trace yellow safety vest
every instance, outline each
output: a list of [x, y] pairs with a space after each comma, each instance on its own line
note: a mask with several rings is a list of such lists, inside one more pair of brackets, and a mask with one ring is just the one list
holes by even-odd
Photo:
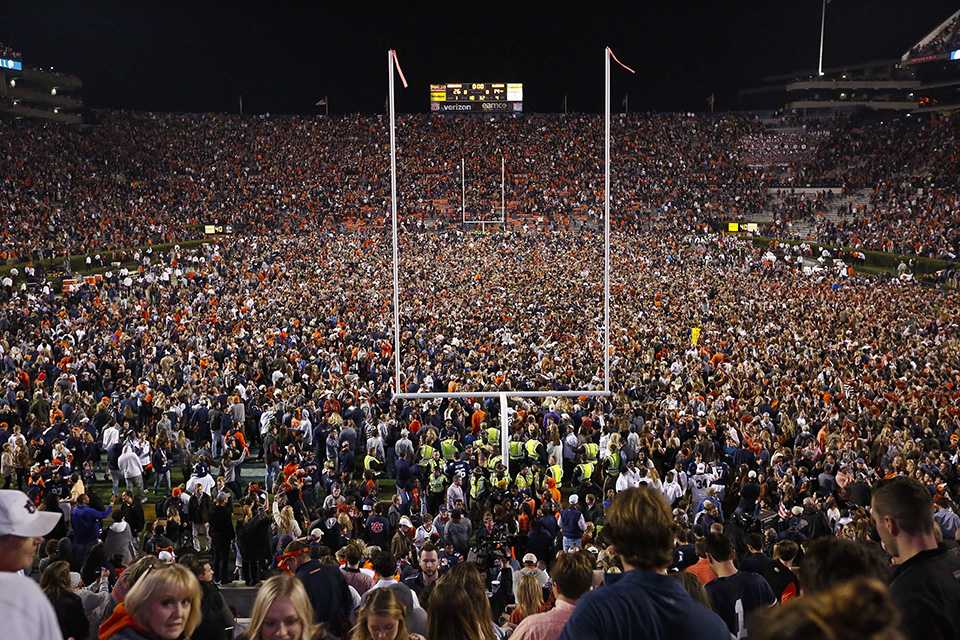
[[590, 461], [596, 461], [598, 457], [599, 451], [599, 446], [595, 443], [588, 443], [584, 445], [586, 459]]
[[521, 491], [527, 489], [530, 485], [530, 480], [522, 474], [517, 474], [515, 481], [516, 488]]
[[511, 461], [517, 460], [521, 460], [524, 458], [523, 443], [514, 440], [509, 442], [509, 457]]
[[556, 488], [560, 489], [562, 485], [563, 471], [562, 465], [555, 464], [547, 469], [548, 476], [554, 478], [556, 482]]
[[435, 476], [431, 474], [428, 483], [429, 493], [441, 493], [445, 492], [447, 479], [444, 475]]
[[586, 481], [593, 477], [594, 469], [594, 463], [584, 463], [577, 466], [581, 473], [582, 481]]
[[500, 430], [495, 428], [490, 428], [486, 430], [487, 443], [491, 446], [498, 446], [500, 441]]
[[378, 475], [381, 473], [381, 470], [372, 468], [373, 463], [381, 464], [379, 460], [373, 456], [367, 454], [364, 459], [364, 466], [365, 470], [370, 471]]
[[528, 458], [535, 460], [539, 460], [539, 449], [540, 441], [533, 439], [528, 439], [525, 444], [525, 447]]
[[470, 494], [471, 498], [476, 499], [485, 491], [485, 480], [483, 476], [479, 474], [475, 474], [471, 477]]
[[498, 463], [502, 463], [503, 459], [501, 455], [497, 455], [490, 458], [487, 463], [487, 467], [490, 471], [495, 470]]
[[424, 445], [420, 447], [421, 459], [421, 464], [428, 463], [432, 460], [433, 454], [435, 452], [435, 448], [430, 445]]
[[444, 459], [448, 461], [453, 460], [456, 449], [456, 442], [453, 438], [449, 438], [441, 441], [441, 454]]
[[620, 475], [620, 464], [621, 460], [619, 452], [616, 452], [609, 455], [606, 460], [607, 464], [606, 472], [608, 476], [615, 478]]

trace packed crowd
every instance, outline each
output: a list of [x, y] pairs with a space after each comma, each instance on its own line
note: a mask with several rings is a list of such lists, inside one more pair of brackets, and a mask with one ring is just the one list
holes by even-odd
[[806, 161], [814, 157], [820, 142], [830, 134], [829, 130], [812, 128], [808, 131], [805, 127], [789, 127], [784, 130], [753, 133], [745, 136], [741, 139], [739, 147], [739, 159], [744, 163], [750, 165], [758, 165], [768, 168], [780, 165], [789, 167]]
[[937, 36], [925, 44], [916, 46], [910, 50], [909, 55], [912, 58], [920, 58], [926, 56], [939, 54], [953, 51], [960, 48], [960, 15], [953, 18], [941, 31]]
[[[187, 115], [102, 112], [95, 130], [22, 122], [0, 125], [0, 164], [4, 178], [0, 188], [1, 250], [8, 261], [54, 256], [199, 237], [202, 224], [222, 223], [250, 233], [297, 233], [323, 224], [380, 220], [389, 209], [388, 127], [384, 117], [302, 118], [247, 118], [218, 114]], [[500, 157], [506, 161], [506, 205], [511, 218], [596, 218], [603, 209], [603, 132], [601, 119], [591, 116], [530, 115], [523, 118], [487, 120], [414, 115], [398, 119], [400, 216], [405, 219], [461, 219], [461, 157], [467, 166], [467, 199], [471, 215], [479, 219], [500, 208]], [[639, 211], [662, 210], [681, 215], [734, 215], [759, 210], [764, 194], [755, 172], [738, 162], [731, 151], [754, 125], [739, 116], [630, 115], [615, 120], [614, 202], [628, 216]]]
[[[220, 114], [176, 114], [100, 112], [95, 130], [22, 122], [1, 124], [0, 258], [12, 262], [74, 254], [99, 254], [108, 249], [200, 238], [203, 224], [227, 224], [246, 233], [300, 233], [319, 227], [334, 229], [346, 224], [382, 224], [389, 207], [388, 138], [384, 117], [302, 118], [245, 118]], [[765, 131], [760, 122], [736, 115], [618, 115], [613, 124], [613, 205], [618, 223], [652, 212], [718, 223], [784, 208], [765, 192], [768, 186], [836, 186], [884, 190], [904, 180], [921, 181], [926, 188], [957, 188], [958, 135], [956, 118], [905, 118], [838, 121], [811, 131]], [[399, 217], [407, 222], [460, 221], [462, 195], [467, 219], [499, 219], [502, 204], [508, 220], [541, 222], [598, 221], [603, 209], [602, 123], [598, 117], [541, 115], [492, 120], [414, 115], [398, 118]], [[877, 198], [872, 216], [876, 232], [864, 235], [869, 248], [883, 250], [892, 242], [904, 245], [922, 244], [932, 254], [954, 253], [949, 230], [932, 232], [928, 243], [894, 237], [899, 229], [880, 220], [902, 220], [897, 203]], [[952, 206], [930, 206], [921, 198], [920, 208], [910, 214], [916, 225], [951, 226], [956, 209]], [[504, 203], [501, 199], [501, 157], [505, 165]], [[466, 180], [461, 183], [461, 158], [466, 168]]]
[[[610, 396], [510, 401], [508, 434], [501, 434], [498, 400], [392, 401], [394, 369], [390, 241], [381, 228], [251, 231], [194, 249], [143, 252], [137, 270], [109, 270], [101, 281], [64, 294], [5, 283], [0, 293], [0, 471], [10, 492], [0, 496], [0, 561], [11, 536], [31, 542], [13, 571], [33, 565], [34, 540], [43, 539], [39, 580], [58, 617], [44, 637], [156, 638], [225, 637], [244, 625], [249, 638], [312, 638], [316, 622], [333, 638], [554, 638], [633, 637], [636, 629], [660, 629], [650, 637], [745, 637], [802, 624], [827, 625], [823, 637], [957, 637], [960, 587], [948, 577], [957, 565], [960, 415], [956, 405], [960, 372], [956, 293], [885, 280], [804, 274], [792, 260], [775, 259], [737, 238], [715, 235], [666, 208], [636, 224], [618, 225], [612, 243]], [[602, 387], [602, 244], [590, 228], [466, 235], [453, 228], [401, 234], [401, 391], [568, 390]], [[236, 622], [217, 586], [238, 580], [260, 588], [249, 621]], [[12, 514], [50, 526], [25, 534]], [[763, 623], [753, 616], [775, 602], [786, 604]], [[872, 614], [870, 626], [836, 601]]]
[[813, 158], [797, 167], [796, 186], [842, 186], [848, 188], [874, 188], [884, 183], [920, 179], [927, 181], [931, 186], [955, 189], [958, 185], [957, 163], [960, 159], [957, 142], [960, 137], [960, 120], [953, 116], [932, 114], [926, 117], [906, 116], [892, 117], [888, 114], [875, 114], [852, 119], [836, 126], [828, 139], [821, 141]]
[[960, 208], [954, 188], [918, 187], [909, 181], [902, 184], [882, 184], [872, 193], [868, 204], [864, 207], [850, 210], [848, 217], [840, 222], [824, 220], [818, 225], [817, 240], [822, 243], [847, 246], [859, 249], [874, 249], [902, 254], [924, 256], [954, 261], [960, 256], [960, 219], [957, 214]]
[[1, 42], [0, 43], [0, 58], [11, 60], [22, 60], [22, 53], [16, 50], [12, 47]]

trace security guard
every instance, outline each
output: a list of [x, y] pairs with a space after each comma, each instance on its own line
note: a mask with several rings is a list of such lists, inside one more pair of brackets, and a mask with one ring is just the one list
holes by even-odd
[[489, 458], [486, 465], [487, 469], [492, 472], [496, 469], [498, 464], [503, 464], [503, 456], [498, 454]]
[[516, 465], [517, 467], [522, 464], [525, 458], [524, 446], [520, 440], [518, 435], [514, 435], [508, 445], [508, 452], [511, 465]]
[[432, 445], [432, 440], [431, 443], [427, 443], [423, 444], [420, 448], [420, 466], [429, 466], [433, 458], [433, 455], [436, 450]]
[[426, 461], [421, 461], [420, 465], [425, 473], [432, 473], [433, 469], [438, 468], [442, 471], [446, 469], [441, 459], [440, 452], [434, 448], [430, 459]]
[[495, 488], [501, 491], [505, 491], [509, 489], [511, 478], [502, 464], [499, 464], [491, 477], [490, 482]]
[[547, 479], [552, 478], [554, 479], [558, 490], [562, 487], [563, 471], [563, 467], [559, 464], [556, 463], [555, 459], [551, 457], [550, 460], [551, 465], [548, 467], [544, 481], [544, 486], [546, 486]]
[[440, 446], [441, 454], [444, 460], [451, 461], [454, 459], [455, 452], [459, 450], [459, 444], [456, 439], [456, 438], [451, 435], [441, 441]]
[[580, 464], [575, 467], [574, 476], [578, 485], [583, 483], [590, 482], [593, 476], [595, 469], [595, 463], [587, 461]]
[[496, 448], [500, 446], [500, 429], [494, 427], [490, 427], [486, 429], [486, 441], [488, 446]]
[[515, 484], [517, 491], [522, 492], [532, 487], [534, 483], [534, 477], [528, 466], [524, 465], [515, 478]]
[[605, 461], [605, 471], [608, 479], [614, 481], [614, 483], [619, 476], [621, 471], [621, 456], [616, 446], [612, 445], [610, 448], [610, 452]]
[[581, 452], [585, 460], [591, 462], [597, 462], [599, 454], [599, 445], [593, 442], [585, 442], [581, 448]]
[[469, 493], [471, 505], [475, 505], [482, 501], [486, 494], [487, 490], [487, 482], [482, 469], [479, 467], [475, 467], [470, 478], [470, 486]]
[[525, 442], [524, 449], [525, 449], [527, 462], [532, 465], [542, 463], [542, 442], [538, 439], [531, 437]]
[[372, 473], [374, 477], [379, 477], [384, 469], [384, 464], [374, 456], [368, 453], [364, 459], [364, 467], [365, 471]]

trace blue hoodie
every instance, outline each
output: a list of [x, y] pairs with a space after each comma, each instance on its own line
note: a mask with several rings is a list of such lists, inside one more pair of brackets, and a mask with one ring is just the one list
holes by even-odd
[[88, 505], [81, 505], [74, 508], [71, 515], [71, 525], [73, 533], [73, 543], [79, 545], [87, 545], [96, 543], [99, 539], [100, 528], [99, 521], [109, 516], [112, 512], [112, 507], [108, 506], [106, 510], [102, 511], [98, 511]]
[[730, 634], [725, 623], [717, 614], [692, 599], [677, 578], [649, 571], [633, 570], [620, 575], [617, 580], [585, 595], [579, 600], [559, 640], [628, 640], [632, 639], [655, 640], [729, 640]]

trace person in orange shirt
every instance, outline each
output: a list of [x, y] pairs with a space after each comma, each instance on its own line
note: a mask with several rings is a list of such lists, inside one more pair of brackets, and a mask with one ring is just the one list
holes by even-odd
[[486, 419], [487, 415], [485, 411], [483, 411], [479, 403], [474, 403], [474, 410], [471, 416], [471, 425], [472, 433], [475, 434], [479, 433], [482, 424]]
[[699, 540], [695, 543], [695, 547], [698, 557], [698, 562], [684, 570], [696, 576], [702, 585], [706, 585], [716, 579], [717, 575], [711, 566], [706, 554], [705, 541]]

